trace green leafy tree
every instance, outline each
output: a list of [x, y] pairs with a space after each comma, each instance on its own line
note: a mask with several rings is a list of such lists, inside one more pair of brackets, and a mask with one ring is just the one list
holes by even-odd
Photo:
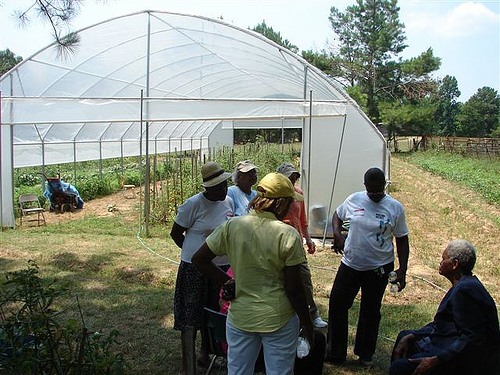
[[[434, 117], [437, 107], [435, 99], [437, 87], [437, 83], [429, 74], [440, 67], [440, 59], [434, 56], [431, 48], [417, 57], [399, 62], [389, 62], [384, 68], [380, 82], [384, 90], [379, 93], [378, 97], [380, 101], [379, 109], [381, 121], [388, 127], [389, 139], [399, 134], [410, 134], [425, 135], [434, 133]], [[401, 117], [397, 117], [398, 113]]]
[[[329, 19], [337, 40], [337, 46], [333, 53], [333, 70], [340, 73], [341, 77], [351, 86], [359, 86], [362, 93], [366, 95], [366, 112], [373, 122], [378, 123], [381, 119], [380, 114], [379, 103], [383, 102], [387, 104], [396, 99], [400, 102], [393, 107], [408, 101], [416, 105], [415, 100], [421, 100], [429, 97], [436, 90], [436, 81], [429, 75], [440, 67], [440, 59], [434, 56], [431, 48], [414, 58], [403, 60], [397, 56], [407, 47], [405, 43], [404, 26], [399, 20], [399, 8], [396, 0], [357, 0], [356, 5], [348, 6], [345, 12], [341, 12], [335, 7], [331, 8]], [[384, 109], [390, 108], [385, 104]], [[427, 107], [426, 102], [421, 105]]]
[[[441, 64], [441, 59], [434, 56], [432, 48], [431, 48], [417, 56], [407, 60], [403, 60], [399, 63], [395, 62], [391, 62], [387, 65], [383, 75], [380, 81], [385, 82], [387, 88], [391, 87], [390, 94], [385, 97], [406, 98], [412, 100], [420, 100], [434, 94], [437, 88], [438, 82], [430, 76], [434, 71], [438, 70]], [[385, 93], [390, 92], [386, 88]]]
[[488, 87], [482, 87], [465, 103], [462, 106], [458, 119], [458, 135], [473, 137], [487, 137], [497, 133], [500, 121], [500, 97], [495, 89]]
[[407, 134], [416, 134], [422, 136], [429, 134], [434, 122], [434, 114], [438, 106], [431, 97], [422, 99], [410, 101], [401, 101], [383, 102], [380, 104], [381, 112], [381, 119], [386, 127], [388, 132], [388, 138], [390, 142], [396, 135]]
[[0, 76], [6, 73], [7, 72], [20, 62], [22, 61], [22, 57], [21, 56], [17, 56], [11, 51], [8, 48], [5, 50], [0, 51]]
[[344, 78], [348, 80], [352, 86], [355, 83], [359, 84], [367, 95], [368, 116], [374, 120], [378, 119], [377, 94], [380, 89], [380, 73], [389, 62], [407, 47], [404, 43], [406, 38], [403, 32], [404, 26], [399, 20], [399, 8], [396, 0], [357, 0], [356, 5], [348, 6], [345, 13], [341, 12], [336, 8], [332, 6], [329, 18], [332, 27], [339, 40], [338, 61], [341, 68], [344, 72]]
[[346, 90], [349, 96], [357, 102], [357, 103], [362, 109], [365, 113], [367, 110], [367, 94], [363, 93], [360, 87], [360, 86], [355, 85], [357, 86], [352, 86], [346, 87]]
[[266, 25], [265, 20], [263, 21], [252, 29], [252, 30], [257, 32], [263, 35], [267, 38], [284, 47], [295, 53], [299, 52], [298, 51], [298, 47], [294, 45], [289, 41], [281, 36], [280, 32], [274, 31], [272, 27]]
[[457, 100], [461, 93], [458, 88], [458, 84], [455, 77], [446, 75], [441, 82], [437, 92], [438, 106], [435, 117], [438, 128], [438, 134], [448, 136], [456, 135], [457, 129], [457, 120], [460, 109], [460, 104]]
[[334, 61], [331, 55], [327, 51], [323, 50], [319, 52], [316, 52], [312, 50], [308, 50], [306, 51], [302, 51], [302, 57], [311, 64], [318, 68], [328, 75], [336, 76], [339, 74], [334, 69]]
[[362, 51], [358, 44], [360, 37], [355, 26], [356, 22], [355, 18], [355, 13], [352, 8], [345, 13], [339, 12], [336, 8], [331, 7], [329, 19], [333, 29], [337, 36], [339, 42], [338, 47], [332, 54], [334, 67], [335, 71], [348, 82], [350, 86], [354, 86], [364, 74], [363, 60]]
[[500, 125], [498, 126], [497, 127], [497, 128], [492, 131], [491, 136], [491, 137], [496, 138], [500, 138]]

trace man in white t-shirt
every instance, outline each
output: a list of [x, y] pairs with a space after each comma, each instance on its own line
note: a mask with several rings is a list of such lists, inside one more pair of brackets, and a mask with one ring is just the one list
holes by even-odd
[[[331, 292], [329, 304], [329, 319], [326, 355], [326, 361], [339, 365], [345, 363], [347, 352], [348, 320], [348, 312], [359, 290], [361, 289], [361, 299], [354, 351], [362, 366], [369, 367], [373, 366], [372, 357], [375, 351], [379, 325], [381, 317], [380, 311], [383, 295], [388, 282], [388, 274], [394, 270], [394, 253], [393, 238], [395, 238], [399, 267], [396, 272], [401, 291], [405, 286], [409, 252], [408, 231], [403, 206], [397, 200], [384, 193], [386, 183], [384, 172], [378, 168], [371, 168], [364, 174], [364, 183], [366, 190], [352, 194], [337, 208], [332, 220], [334, 235], [334, 251], [343, 255]], [[347, 239], [341, 235], [341, 227], [347, 220], [350, 224]]]
[[229, 187], [227, 195], [232, 198], [234, 205], [234, 216], [242, 216], [248, 214], [248, 205], [255, 197], [258, 193], [251, 187], [257, 183], [257, 175], [258, 169], [249, 159], [244, 161], [241, 161], [236, 164], [234, 171], [232, 175], [232, 179], [235, 185]]

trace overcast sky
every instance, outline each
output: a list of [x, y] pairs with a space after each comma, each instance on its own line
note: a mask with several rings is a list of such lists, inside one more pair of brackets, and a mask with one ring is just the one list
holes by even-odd
[[[500, 0], [476, 1], [432, 0], [399, 0], [400, 20], [404, 23], [407, 48], [401, 56], [407, 58], [414, 57], [432, 47], [435, 56], [442, 58], [441, 68], [435, 76], [441, 78], [447, 75], [456, 76], [461, 94], [460, 101], [465, 102], [481, 87], [488, 86], [500, 91]], [[73, 28], [77, 30], [116, 16], [143, 10], [156, 10], [178, 12], [215, 18], [220, 18], [242, 28], [250, 28], [265, 20], [268, 25], [302, 50], [310, 49], [319, 50], [327, 47], [328, 43], [334, 43], [335, 39], [328, 20], [331, 5], [343, 10], [356, 1], [290, 0], [228, 0], [224, 1], [164, 0], [84, 0], [80, 14], [73, 23]], [[37, 20], [36, 15], [32, 14], [33, 23], [22, 29], [12, 16], [13, 10], [27, 10], [35, 0], [0, 0], [0, 51], [7, 48], [26, 59], [52, 42], [50, 28]]]

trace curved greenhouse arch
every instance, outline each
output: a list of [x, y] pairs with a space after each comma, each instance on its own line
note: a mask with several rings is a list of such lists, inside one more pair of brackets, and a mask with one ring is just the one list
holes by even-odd
[[59, 59], [55, 42], [19, 64], [0, 78], [1, 99], [0, 168], [1, 226], [14, 226], [13, 168], [116, 157], [137, 155], [145, 142], [146, 124], [150, 135], [148, 149], [163, 153], [171, 151], [172, 139], [189, 139], [196, 149], [232, 144], [234, 128], [287, 127], [301, 127], [303, 132], [302, 167], [302, 183], [307, 192], [307, 206], [328, 214], [317, 223], [312, 223], [312, 232], [318, 234], [315, 225], [323, 225], [332, 208], [354, 190], [362, 188], [362, 173], [371, 166], [379, 166], [387, 171], [388, 155], [384, 138], [352, 99], [326, 75], [297, 55], [256, 33], [215, 19], [169, 12], [145, 11], [114, 18], [80, 30], [80, 44], [77, 50], [65, 59]]

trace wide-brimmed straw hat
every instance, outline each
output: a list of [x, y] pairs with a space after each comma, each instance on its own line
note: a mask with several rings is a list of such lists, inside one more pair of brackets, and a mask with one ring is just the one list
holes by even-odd
[[291, 182], [287, 177], [280, 173], [274, 172], [268, 174], [262, 178], [258, 185], [257, 190], [258, 195], [262, 197], [271, 198], [282, 198], [291, 197], [299, 201], [303, 201], [304, 199], [302, 195], [296, 192]]
[[202, 166], [201, 171], [203, 183], [202, 184], [203, 187], [212, 187], [217, 185], [228, 179], [232, 175], [229, 173], [224, 171], [218, 163], [214, 162], [208, 162]]

